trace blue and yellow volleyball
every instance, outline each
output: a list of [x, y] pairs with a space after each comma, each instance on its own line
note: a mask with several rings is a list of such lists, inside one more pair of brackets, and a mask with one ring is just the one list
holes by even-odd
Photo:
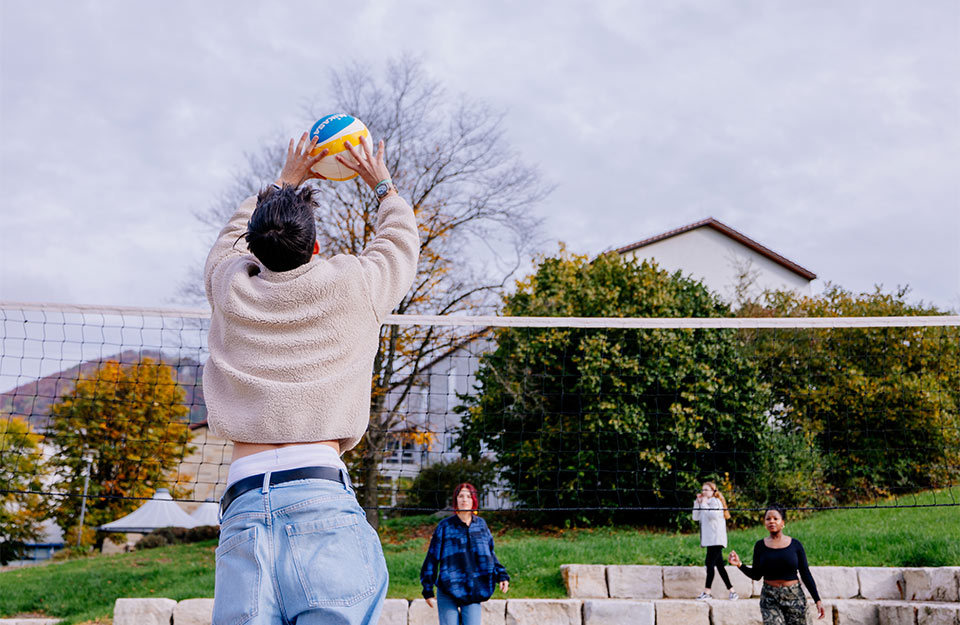
[[317, 136], [318, 142], [311, 155], [315, 155], [324, 149], [329, 149], [329, 154], [313, 166], [312, 170], [330, 180], [343, 181], [356, 177], [357, 173], [341, 165], [335, 158], [336, 154], [347, 152], [343, 142], [348, 141], [355, 146], [360, 145], [361, 136], [370, 139], [370, 134], [363, 122], [348, 114], [340, 113], [325, 116], [318, 120], [310, 130], [310, 140]]

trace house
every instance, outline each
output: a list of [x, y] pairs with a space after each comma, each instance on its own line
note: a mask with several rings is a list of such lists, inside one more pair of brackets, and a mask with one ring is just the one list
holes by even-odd
[[713, 218], [703, 220], [632, 243], [613, 250], [622, 256], [639, 260], [655, 260], [660, 267], [672, 272], [678, 271], [697, 279], [727, 302], [735, 304], [742, 296], [758, 296], [765, 290], [793, 290], [805, 294], [811, 294], [811, 283], [817, 275]]

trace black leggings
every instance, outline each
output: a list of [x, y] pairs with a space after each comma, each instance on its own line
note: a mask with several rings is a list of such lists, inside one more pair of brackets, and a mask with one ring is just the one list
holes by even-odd
[[705, 562], [707, 573], [705, 588], [711, 589], [714, 577], [714, 567], [716, 567], [722, 580], [728, 589], [732, 587], [727, 575], [723, 559], [723, 547], [718, 544], [713, 546], [708, 546], [707, 550]]

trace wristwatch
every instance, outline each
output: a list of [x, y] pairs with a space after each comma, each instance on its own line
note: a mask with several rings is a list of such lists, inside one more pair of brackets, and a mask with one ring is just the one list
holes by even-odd
[[378, 182], [374, 189], [375, 194], [378, 200], [380, 201], [392, 190], [396, 188], [393, 185], [392, 180], [388, 178]]

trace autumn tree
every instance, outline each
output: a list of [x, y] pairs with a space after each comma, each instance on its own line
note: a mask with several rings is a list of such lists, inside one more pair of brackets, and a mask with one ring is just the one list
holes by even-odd
[[[552, 510], [551, 517], [590, 521], [597, 517], [639, 520], [636, 513], [616, 512], [626, 508], [647, 508], [643, 521], [675, 519], [676, 512], [657, 512], [660, 507], [689, 507], [702, 479], [728, 474], [736, 481], [746, 481], [765, 429], [766, 389], [755, 366], [742, 353], [734, 331], [713, 329], [667, 329], [581, 328], [560, 326], [544, 328], [497, 328], [494, 351], [482, 356], [477, 376], [478, 392], [469, 401], [459, 446], [473, 458], [492, 452], [502, 470], [501, 476], [522, 507]], [[518, 283], [516, 291], [505, 298], [504, 313], [509, 316], [570, 317], [729, 317], [729, 308], [699, 282], [648, 264], [607, 253], [594, 260], [563, 253], [540, 261], [534, 274]]]
[[[389, 62], [381, 73], [359, 65], [331, 73], [330, 90], [303, 116], [304, 129], [325, 113], [345, 111], [364, 121], [375, 140], [385, 139], [388, 167], [402, 196], [410, 201], [418, 220], [421, 241], [419, 268], [412, 287], [393, 313], [446, 315], [492, 309], [498, 301], [498, 293], [515, 273], [535, 242], [539, 224], [530, 209], [549, 192], [536, 170], [520, 161], [504, 137], [501, 115], [480, 102], [448, 94], [439, 83], [429, 78], [418, 61], [405, 58]], [[432, 434], [404, 417], [403, 402], [415, 388], [422, 365], [476, 337], [473, 333], [453, 329], [384, 325], [373, 369], [369, 431], [359, 446], [346, 456], [371, 524], [378, 526], [378, 469], [393, 436], [429, 443]], [[374, 236], [377, 201], [360, 178], [345, 182], [320, 182], [317, 234], [323, 255], [358, 254]], [[241, 200], [272, 180], [281, 167], [286, 139], [279, 139], [272, 145], [247, 157], [248, 166], [217, 204], [199, 218], [219, 230]]]
[[81, 374], [72, 390], [65, 394], [51, 407], [52, 423], [45, 439], [55, 450], [50, 462], [54, 479], [51, 490], [71, 495], [61, 499], [55, 510], [55, 517], [65, 530], [72, 529], [79, 521], [85, 477], [89, 473], [89, 483], [84, 524], [94, 527], [114, 520], [138, 508], [143, 502], [135, 498], [150, 498], [159, 487], [166, 487], [176, 494], [175, 475], [171, 474], [185, 455], [191, 452], [185, 391], [177, 382], [174, 370], [166, 365], [144, 357], [139, 363], [122, 365], [116, 361], [105, 361], [92, 375]]
[[0, 415], [0, 566], [19, 557], [23, 543], [39, 538], [41, 531], [40, 525], [47, 512], [43, 499], [37, 493], [42, 490], [43, 460], [40, 444], [43, 437], [33, 432], [25, 419], [10, 415]]

